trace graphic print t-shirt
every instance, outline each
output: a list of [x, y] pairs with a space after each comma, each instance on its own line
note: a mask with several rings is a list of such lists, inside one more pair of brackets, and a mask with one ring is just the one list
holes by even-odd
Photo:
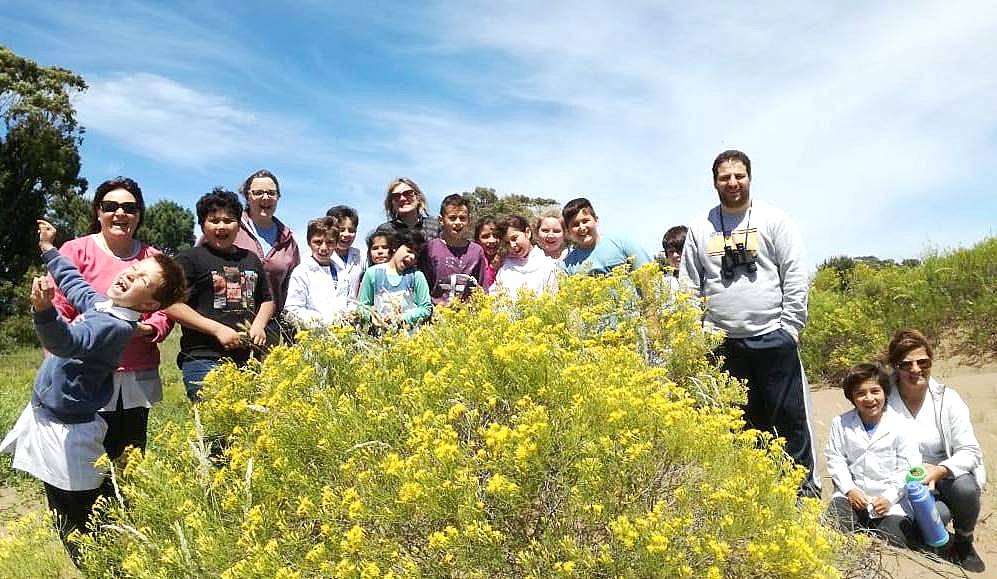
[[424, 251], [422, 269], [426, 276], [430, 289], [431, 300], [434, 305], [448, 303], [454, 299], [466, 300], [474, 288], [481, 285], [487, 261], [482, 247], [473, 241], [462, 247], [450, 247], [441, 237], [428, 242]]
[[[177, 262], [183, 268], [189, 288], [188, 305], [203, 316], [240, 331], [254, 319], [260, 304], [272, 299], [263, 274], [263, 264], [253, 252], [237, 247], [230, 253], [219, 253], [205, 246], [198, 246], [177, 256]], [[245, 361], [249, 357], [250, 350], [224, 351], [214, 336], [183, 326], [181, 341], [181, 357], [218, 359], [224, 357], [230, 357], [239, 363]]]

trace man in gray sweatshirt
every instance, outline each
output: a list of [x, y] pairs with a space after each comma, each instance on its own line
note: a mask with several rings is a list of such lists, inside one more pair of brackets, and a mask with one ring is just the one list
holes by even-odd
[[750, 194], [751, 162], [743, 152], [729, 149], [718, 156], [713, 163], [714, 184], [721, 203], [690, 223], [680, 265], [680, 279], [706, 300], [704, 324], [724, 330], [726, 337], [717, 353], [724, 357], [724, 369], [734, 376], [747, 381], [748, 391], [745, 418], [750, 427], [771, 432], [786, 439], [785, 452], [809, 471], [800, 494], [819, 497], [819, 479], [813, 475], [815, 451], [808, 409], [809, 397], [798, 350], [799, 337], [806, 320], [808, 287], [800, 232], [783, 211], [753, 200]]

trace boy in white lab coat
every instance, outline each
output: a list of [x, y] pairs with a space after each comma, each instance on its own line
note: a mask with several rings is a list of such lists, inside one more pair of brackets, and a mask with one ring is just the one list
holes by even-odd
[[843, 392], [855, 408], [834, 418], [825, 450], [827, 467], [834, 484], [834, 491], [828, 510], [828, 518], [844, 532], [867, 530], [896, 546], [905, 547], [918, 536], [904, 493], [905, 476], [910, 467], [922, 463], [917, 441], [906, 431], [905, 422], [886, 406], [890, 385], [888, 375], [882, 367], [874, 364], [860, 364], [850, 369], [842, 381]]

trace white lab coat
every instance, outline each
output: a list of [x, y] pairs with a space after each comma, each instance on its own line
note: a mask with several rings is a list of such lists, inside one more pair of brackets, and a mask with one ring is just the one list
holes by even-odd
[[901, 501], [907, 472], [913, 466], [921, 464], [921, 455], [916, 438], [908, 429], [907, 422], [888, 406], [877, 428], [871, 433], [866, 431], [856, 409], [834, 417], [825, 450], [827, 467], [834, 484], [833, 497], [846, 496], [848, 492], [856, 488], [861, 489], [869, 499], [882, 496], [892, 504], [887, 515], [905, 516], [909, 507], [906, 500]]
[[[329, 267], [318, 264], [313, 257], [308, 257], [293, 270], [290, 276], [284, 310], [287, 316], [300, 325], [306, 327], [326, 326], [336, 322], [349, 312], [356, 309], [356, 294], [352, 288], [353, 278], [340, 276], [334, 280]], [[337, 267], [334, 262], [331, 267]]]

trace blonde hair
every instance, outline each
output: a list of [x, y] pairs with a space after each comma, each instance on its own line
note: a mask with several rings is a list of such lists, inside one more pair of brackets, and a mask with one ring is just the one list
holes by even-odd
[[419, 214], [428, 215], [426, 207], [426, 199], [423, 193], [417, 184], [410, 179], [402, 177], [397, 177], [389, 183], [385, 194], [384, 205], [385, 213], [390, 220], [397, 217], [394, 213], [391, 198], [392, 191], [397, 185], [402, 184], [408, 185], [416, 194]]
[[562, 230], [565, 229], [565, 224], [560, 209], [555, 208], [543, 212], [536, 218], [533, 224], [533, 230], [537, 235], [539, 232], [540, 226], [543, 220], [549, 218], [557, 219], [561, 223]]

